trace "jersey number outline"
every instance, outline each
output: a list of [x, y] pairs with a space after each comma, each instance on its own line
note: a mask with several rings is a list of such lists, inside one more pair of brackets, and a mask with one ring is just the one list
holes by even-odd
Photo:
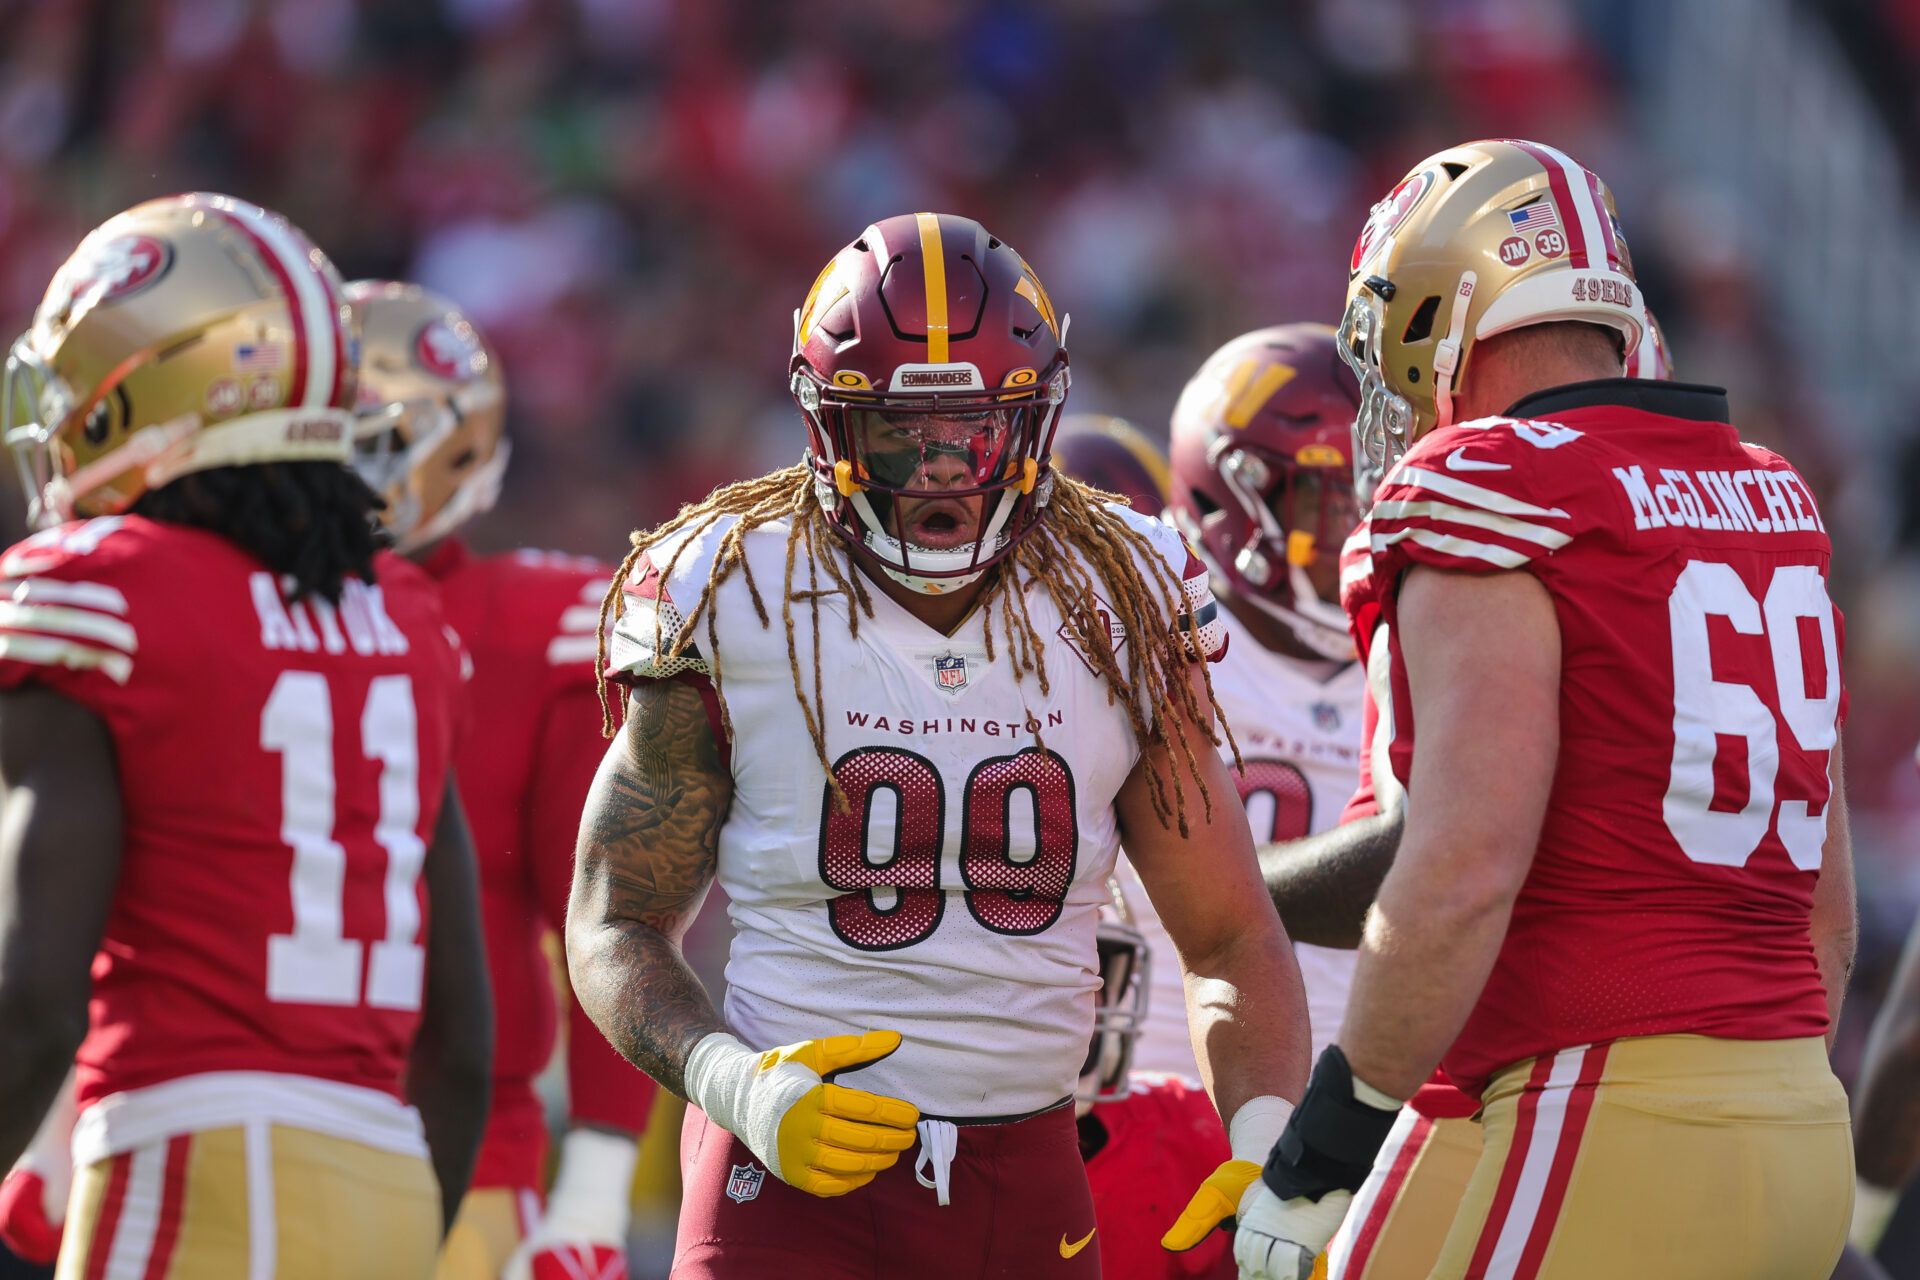
[[[1264, 844], [1294, 840], [1312, 834], [1313, 795], [1310, 781], [1298, 766], [1288, 761], [1268, 758], [1245, 758], [1242, 769], [1233, 771], [1236, 789], [1244, 808], [1256, 797], [1268, 797], [1273, 807], [1268, 834], [1262, 838], [1255, 823], [1255, 844]], [[1253, 821], [1253, 810], [1249, 808], [1249, 822]]]
[[[889, 951], [913, 945], [931, 936], [943, 918], [947, 896], [941, 885], [941, 858], [946, 829], [946, 786], [938, 769], [926, 758], [900, 747], [863, 747], [844, 754], [832, 770], [847, 798], [847, 808], [839, 809], [831, 785], [824, 788], [819, 857], [820, 879], [841, 894], [828, 902], [828, 919], [837, 937], [861, 951]], [[1065, 760], [1052, 751], [1031, 747], [974, 766], [963, 788], [959, 865], [969, 912], [985, 929], [1005, 935], [1024, 936], [1041, 933], [1059, 919], [1076, 868], [1079, 839], [1074, 779]], [[880, 862], [871, 859], [869, 837], [877, 792], [890, 792], [895, 810], [892, 854]], [[1023, 860], [1013, 857], [1011, 818], [1015, 792], [1025, 791], [1032, 805], [1034, 851]], [[889, 893], [891, 905], [882, 905], [880, 892]]]
[[[1762, 601], [1757, 601], [1731, 565], [1694, 559], [1685, 565], [1668, 599], [1674, 671], [1674, 748], [1663, 813], [1667, 828], [1688, 858], [1703, 865], [1744, 866], [1775, 827], [1794, 867], [1811, 872], [1821, 866], [1831, 788], [1830, 761], [1823, 769], [1824, 793], [1801, 800], [1778, 799], [1776, 792], [1782, 724], [1803, 753], [1830, 752], [1837, 741], [1837, 714], [1841, 688], [1833, 607], [1816, 566], [1786, 564], [1775, 568]], [[1714, 677], [1708, 618], [1723, 617], [1739, 635], [1766, 636], [1779, 703], [1777, 715], [1751, 686]], [[1715, 756], [1722, 736], [1745, 741], [1749, 792], [1739, 811], [1713, 810]], [[1808, 696], [1801, 620], [1817, 624], [1824, 674], [1821, 697]]]
[[421, 1007], [424, 967], [418, 885], [426, 848], [418, 832], [419, 810], [417, 719], [411, 677], [387, 674], [371, 679], [359, 726], [364, 756], [379, 763], [379, 810], [374, 836], [388, 857], [384, 881], [386, 937], [368, 943], [344, 936], [346, 852], [335, 838], [334, 734], [331, 691], [325, 674], [289, 670], [279, 675], [261, 713], [261, 746], [282, 759], [282, 840], [293, 852], [289, 881], [293, 913], [293, 932], [268, 937], [267, 996], [273, 1002], [415, 1011]]

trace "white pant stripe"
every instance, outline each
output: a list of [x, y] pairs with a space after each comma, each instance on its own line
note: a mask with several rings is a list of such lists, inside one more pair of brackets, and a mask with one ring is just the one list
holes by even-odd
[[1561, 1051], [1555, 1057], [1545, 1088], [1539, 1097], [1519, 1179], [1487, 1271], [1488, 1280], [1512, 1276], [1534, 1231], [1553, 1160], [1561, 1142], [1563, 1122], [1572, 1087], [1579, 1077], [1589, 1047], [1579, 1046]]
[[244, 1127], [244, 1140], [248, 1212], [249, 1263], [247, 1280], [273, 1280], [277, 1263], [277, 1223], [272, 1146], [272, 1126], [265, 1121], [250, 1121]]
[[164, 1185], [167, 1143], [163, 1140], [130, 1152], [129, 1174], [104, 1273], [107, 1280], [143, 1280], [158, 1226]]

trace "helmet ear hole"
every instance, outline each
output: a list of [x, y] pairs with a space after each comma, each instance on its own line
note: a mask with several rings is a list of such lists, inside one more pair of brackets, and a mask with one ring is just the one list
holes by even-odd
[[101, 399], [89, 412], [83, 424], [82, 433], [85, 442], [96, 447], [104, 445], [117, 420], [122, 422], [129, 421], [130, 406], [127, 402], [124, 388], [116, 388], [111, 394]]
[[83, 434], [87, 443], [96, 446], [103, 444], [107, 436], [110, 423], [110, 411], [105, 401], [95, 405], [88, 415], [83, 428]]
[[1439, 295], [1432, 295], [1423, 300], [1410, 319], [1403, 333], [1402, 342], [1408, 345], [1424, 341], [1431, 337], [1434, 322], [1440, 302]]

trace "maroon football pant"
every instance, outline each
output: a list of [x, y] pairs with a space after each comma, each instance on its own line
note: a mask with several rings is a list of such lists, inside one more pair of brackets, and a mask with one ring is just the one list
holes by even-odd
[[775, 1179], [742, 1143], [690, 1106], [681, 1137], [683, 1192], [672, 1277], [676, 1280], [804, 1280], [1055, 1280], [1097, 1280], [1101, 1273], [1094, 1215], [1072, 1109], [1064, 1106], [1011, 1124], [961, 1126], [946, 1207], [914, 1176], [915, 1148], [864, 1187], [836, 1199], [813, 1197]]

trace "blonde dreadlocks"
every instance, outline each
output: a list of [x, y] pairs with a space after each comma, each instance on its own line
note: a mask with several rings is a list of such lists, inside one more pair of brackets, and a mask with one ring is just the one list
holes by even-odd
[[[1025, 591], [1036, 584], [1045, 587], [1107, 685], [1108, 699], [1122, 704], [1143, 753], [1166, 741], [1169, 720], [1200, 722], [1202, 711], [1186, 672], [1199, 645], [1197, 621], [1186, 605], [1182, 583], [1144, 536], [1103, 505], [1114, 498], [1056, 471], [1049, 503], [1034, 529], [992, 575], [981, 600], [988, 660], [994, 658], [995, 607], [1016, 677], [1035, 676], [1043, 696], [1051, 691], [1043, 643], [1028, 614]], [[685, 654], [704, 620], [713, 685], [721, 708], [722, 732], [730, 735], [712, 600], [720, 586], [739, 568], [762, 627], [772, 626], [770, 615], [745, 553], [745, 537], [757, 527], [785, 518], [790, 522], [780, 614], [788, 643], [794, 693], [819, 760], [839, 803], [846, 800], [827, 757], [819, 644], [813, 646], [811, 697], [805, 687], [794, 641], [795, 605], [806, 605], [817, 641], [821, 597], [836, 594], [845, 601], [852, 633], [872, 614], [872, 602], [849, 548], [825, 521], [809, 466], [801, 464], [723, 487], [655, 529], [636, 532], [602, 602], [598, 665], [603, 734], [615, 733], [615, 716], [605, 677], [607, 636], [622, 607], [623, 586], [641, 556], [674, 534], [691, 531], [658, 571], [664, 581], [696, 537], [725, 517], [736, 517], [722, 539], [700, 596], [672, 637], [655, 634], [655, 652], [669, 659]], [[1188, 835], [1185, 786], [1178, 770], [1169, 778], [1156, 768], [1150, 773], [1152, 802], [1158, 819]], [[1200, 793], [1204, 813], [1211, 817], [1211, 798], [1188, 738], [1177, 734], [1180, 762]], [[1127, 668], [1121, 669], [1101, 616], [1107, 601], [1116, 621], [1136, 643], [1126, 646]], [[1219, 746], [1223, 731], [1238, 764], [1239, 754], [1202, 663], [1208, 700], [1216, 719], [1208, 740]], [[1168, 621], [1185, 616], [1186, 635], [1175, 634]], [[796, 582], [796, 567], [804, 559], [805, 583]]]

